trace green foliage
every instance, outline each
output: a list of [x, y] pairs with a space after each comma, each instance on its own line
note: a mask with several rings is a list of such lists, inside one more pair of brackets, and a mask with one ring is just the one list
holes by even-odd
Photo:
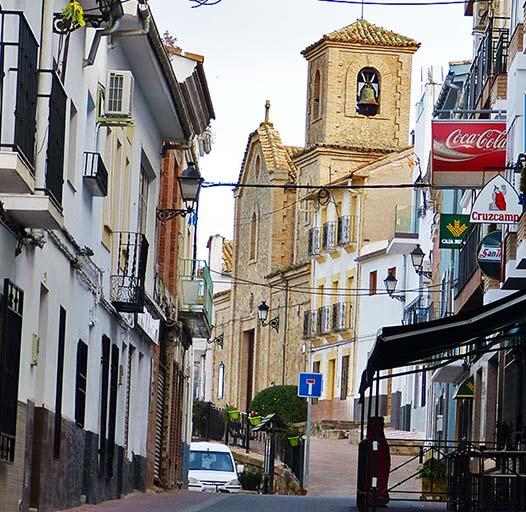
[[208, 403], [203, 401], [194, 400], [193, 405], [193, 432], [195, 436], [201, 437], [205, 436], [206, 429], [207, 415]]
[[63, 9], [61, 13], [64, 19], [69, 20], [75, 28], [83, 28], [86, 24], [84, 17], [84, 10], [82, 6], [78, 0], [71, 0]]
[[242, 489], [252, 491], [257, 491], [261, 485], [262, 477], [262, 471], [254, 469], [255, 470], [244, 471], [238, 476]]
[[423, 478], [428, 479], [433, 482], [437, 482], [447, 480], [447, 462], [445, 458], [439, 459], [432, 457], [425, 461], [420, 470], [418, 474], [418, 478]]
[[297, 386], [291, 385], [273, 386], [263, 390], [256, 395], [250, 405], [250, 410], [257, 411], [263, 416], [275, 413], [281, 420], [287, 424], [305, 422], [307, 415], [307, 403], [305, 399], [297, 396]]

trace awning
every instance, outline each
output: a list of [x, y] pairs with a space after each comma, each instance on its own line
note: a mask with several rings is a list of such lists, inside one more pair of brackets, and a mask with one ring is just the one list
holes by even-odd
[[473, 376], [470, 376], [459, 385], [452, 399], [474, 399], [475, 389], [474, 379]]
[[360, 387], [360, 395], [364, 393], [371, 385], [375, 375], [378, 371], [420, 364], [429, 363], [430, 358], [475, 341], [500, 332], [517, 324], [526, 322], [526, 290], [521, 290], [509, 296], [494, 302], [474, 311], [463, 313], [433, 321], [404, 326], [396, 326], [384, 327], [378, 332], [375, 344], [367, 362], [367, 366], [362, 375]]

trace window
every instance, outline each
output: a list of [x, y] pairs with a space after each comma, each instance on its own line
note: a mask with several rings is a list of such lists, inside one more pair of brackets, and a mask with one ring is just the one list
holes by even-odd
[[255, 163], [255, 177], [258, 178], [259, 178], [260, 173], [261, 169], [261, 160], [259, 154], [256, 158]]
[[[129, 445], [129, 430], [130, 408], [131, 399], [132, 381], [132, 372], [134, 352], [135, 352], [135, 347], [129, 345], [128, 349], [127, 360], [127, 366], [126, 389], [125, 417], [124, 430], [124, 450], [128, 457], [131, 458], [131, 454], [128, 449]], [[124, 353], [123, 358], [124, 360]]]
[[108, 404], [110, 354], [111, 344], [111, 340], [103, 334], [102, 339], [101, 374], [100, 417], [99, 446], [99, 474], [104, 476], [106, 465], [107, 441], [106, 442], [107, 430]]
[[334, 397], [335, 391], [335, 378], [336, 360], [331, 358], [328, 362], [327, 382], [326, 399], [331, 401]]
[[421, 407], [425, 407], [426, 406], [426, 402], [427, 382], [427, 374], [424, 370], [422, 373], [421, 388], [421, 404], [420, 402]]
[[235, 472], [231, 456], [229, 452], [198, 451], [190, 451], [189, 464], [189, 470], [206, 471], [216, 471]]
[[77, 346], [76, 371], [75, 394], [75, 420], [77, 425], [84, 428], [85, 420], [85, 410], [86, 398], [87, 376], [88, 346], [82, 340], [79, 340]]
[[146, 234], [147, 224], [147, 211], [148, 207], [149, 187], [149, 178], [144, 167], [142, 165], [141, 168], [139, 190], [138, 217], [138, 231], [143, 234]]
[[218, 400], [222, 400], [224, 397], [224, 367], [225, 369], [224, 363], [221, 362], [218, 367], [218, 391], [217, 396]]
[[319, 119], [321, 110], [321, 75], [319, 69], [315, 73], [313, 88], [312, 101], [312, 121]]
[[341, 371], [340, 400], [345, 400], [347, 396], [348, 387], [349, 367], [349, 355], [342, 356], [341, 363], [342, 366]]
[[251, 260], [256, 259], [257, 249], [257, 240], [258, 236], [257, 229], [258, 231], [257, 220], [257, 216], [255, 211], [252, 215], [250, 230], [250, 252], [249, 256]]
[[59, 329], [58, 336], [57, 359], [56, 387], [55, 404], [55, 414], [54, 437], [53, 443], [54, 457], [56, 458], [60, 457], [62, 417], [61, 413], [62, 409], [63, 379], [65, 345], [66, 315], [66, 311], [61, 305], [59, 315]]
[[366, 67], [359, 71], [357, 78], [357, 88], [356, 95], [357, 99], [356, 108], [357, 113], [367, 116], [374, 116], [378, 113], [380, 104], [380, 80], [378, 72], [374, 68]]
[[0, 332], [0, 461], [14, 462], [19, 376], [23, 303], [23, 292], [12, 284], [9, 280], [5, 278], [3, 293], [0, 297], [0, 324], [3, 328]]
[[375, 295], [377, 292], [377, 270], [370, 272], [369, 277], [369, 295]]

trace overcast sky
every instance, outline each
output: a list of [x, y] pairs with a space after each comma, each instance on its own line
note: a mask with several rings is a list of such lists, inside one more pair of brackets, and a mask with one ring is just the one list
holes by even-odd
[[[323, 2], [316, 0], [223, 0], [217, 5], [192, 8], [190, 0], [149, 0], [160, 31], [169, 30], [181, 48], [205, 56], [205, 69], [217, 118], [213, 125], [215, 141], [211, 154], [201, 160], [201, 170], [206, 180], [233, 182], [237, 179], [248, 136], [263, 121], [265, 99], [271, 100], [271, 119], [286, 145], [304, 145], [304, 139], [307, 65], [300, 52], [324, 34], [350, 24], [360, 17], [361, 6]], [[415, 39], [422, 44], [413, 61], [413, 106], [419, 98], [422, 67], [433, 65], [447, 73], [448, 61], [468, 59], [472, 54], [471, 18], [463, 16], [463, 4], [418, 7], [382, 6], [365, 6], [364, 18], [371, 22]], [[200, 204], [199, 233], [199, 257], [207, 258], [205, 246], [209, 236], [217, 233], [231, 238], [233, 233], [233, 195], [229, 188], [202, 191]]]

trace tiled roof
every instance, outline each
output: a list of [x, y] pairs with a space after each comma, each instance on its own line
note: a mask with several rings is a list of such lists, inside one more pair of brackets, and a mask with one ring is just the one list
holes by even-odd
[[233, 269], [233, 241], [224, 239], [223, 241], [222, 254], [222, 271], [225, 273], [231, 273]]
[[274, 128], [272, 123], [268, 122], [262, 122], [257, 130], [250, 134], [243, 161], [238, 181], [241, 180], [249, 150], [254, 136], [258, 137], [260, 143], [263, 156], [265, 163], [266, 170], [271, 173], [275, 170], [284, 170], [288, 172], [288, 177], [290, 182], [295, 182], [297, 175], [297, 171], [290, 155], [299, 148], [286, 147], [282, 142], [278, 131]]
[[353, 152], [366, 153], [375, 153], [386, 154], [396, 152], [400, 150], [400, 148], [394, 147], [376, 147], [363, 145], [361, 146], [356, 146], [340, 144], [316, 143], [311, 145], [304, 148], [297, 148], [297, 151], [293, 154], [293, 158], [297, 158], [317, 148], [323, 148], [347, 151]]
[[356, 22], [341, 29], [324, 35], [320, 40], [306, 48], [303, 53], [307, 52], [324, 41], [328, 41], [357, 44], [357, 45], [390, 47], [403, 48], [414, 48], [415, 50], [421, 45], [416, 41], [408, 37], [393, 32], [371, 23], [363, 19], [358, 19]]

